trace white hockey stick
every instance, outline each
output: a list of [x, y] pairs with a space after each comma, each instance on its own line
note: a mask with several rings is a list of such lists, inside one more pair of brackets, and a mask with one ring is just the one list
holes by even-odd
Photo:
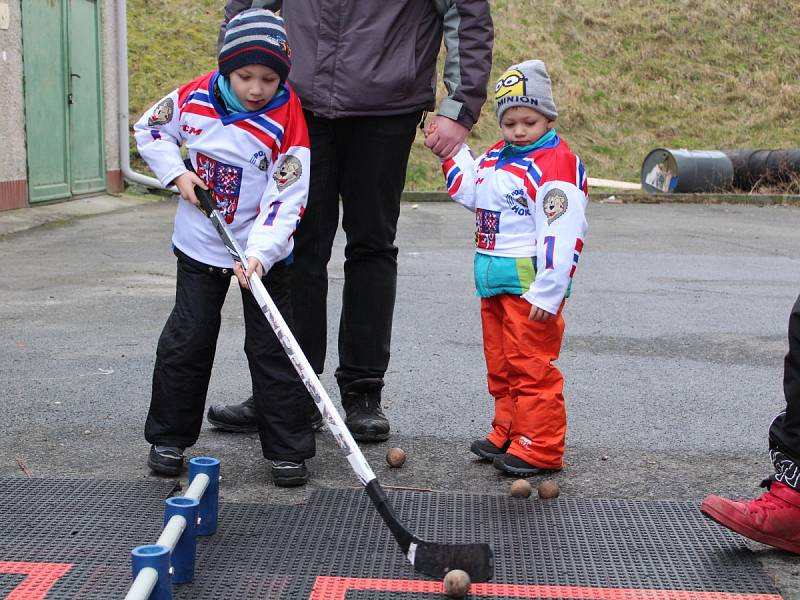
[[[489, 543], [455, 544], [443, 544], [426, 541], [414, 535], [397, 517], [375, 475], [357, 444], [264, 286], [257, 274], [248, 278], [249, 287], [261, 309], [319, 410], [324, 420], [357, 476], [406, 557], [416, 570], [432, 577], [441, 578], [450, 570], [459, 569], [466, 571], [473, 582], [483, 582], [491, 579], [494, 573], [493, 552]], [[216, 209], [208, 192], [196, 186], [195, 192], [204, 213], [208, 216], [232, 257], [246, 269], [247, 263], [246, 256], [234, 237], [223, 217]]]

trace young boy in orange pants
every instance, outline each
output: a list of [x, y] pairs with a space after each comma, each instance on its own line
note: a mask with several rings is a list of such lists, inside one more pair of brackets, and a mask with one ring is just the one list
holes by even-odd
[[586, 232], [587, 176], [582, 162], [556, 133], [553, 124], [558, 115], [553, 99], [549, 76], [543, 61], [532, 60], [510, 67], [497, 82], [495, 95], [497, 117], [503, 138], [476, 160], [466, 145], [442, 165], [450, 197], [474, 212], [476, 221], [474, 268], [476, 288], [481, 300], [481, 315], [489, 391], [496, 401], [491, 433], [471, 445], [471, 451], [509, 475], [528, 476], [562, 469], [565, 443], [566, 421], [562, 374], [552, 363], [559, 357], [564, 329], [562, 310], [583, 245]]

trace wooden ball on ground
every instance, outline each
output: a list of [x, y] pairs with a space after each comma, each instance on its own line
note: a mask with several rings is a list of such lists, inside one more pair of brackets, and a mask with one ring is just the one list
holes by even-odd
[[518, 479], [513, 482], [511, 486], [510, 491], [512, 497], [523, 498], [527, 498], [531, 496], [532, 492], [532, 487], [528, 480], [524, 479]]
[[560, 492], [559, 485], [553, 480], [543, 480], [538, 487], [538, 497], [545, 499], [549, 499], [558, 497]]
[[393, 447], [388, 450], [386, 456], [386, 460], [389, 466], [393, 468], [397, 468], [402, 467], [406, 460], [406, 454], [402, 448], [397, 447]]
[[462, 598], [468, 593], [471, 583], [468, 573], [463, 570], [455, 569], [448, 572], [445, 576], [443, 582], [446, 595], [451, 598]]

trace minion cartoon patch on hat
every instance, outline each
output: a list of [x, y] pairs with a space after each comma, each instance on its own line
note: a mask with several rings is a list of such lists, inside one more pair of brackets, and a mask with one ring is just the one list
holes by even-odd
[[495, 92], [495, 101], [506, 96], [526, 96], [526, 83], [527, 79], [521, 71], [512, 67], [503, 74], [497, 82]]

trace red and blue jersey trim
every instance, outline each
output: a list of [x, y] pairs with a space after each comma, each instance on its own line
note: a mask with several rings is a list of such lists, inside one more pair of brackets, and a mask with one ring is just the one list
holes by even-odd
[[572, 278], [576, 270], [579, 260], [581, 254], [584, 246], [584, 242], [581, 238], [577, 238], [576, 241], [573, 258], [573, 263], [570, 270], [569, 277]]
[[462, 172], [453, 159], [448, 159], [442, 164], [442, 168], [446, 181], [447, 192], [452, 198], [457, 193], [463, 180], [463, 174]]
[[500, 152], [505, 143], [502, 140], [493, 146], [484, 154], [479, 163], [478, 169], [493, 168], [497, 163], [500, 157]]
[[588, 179], [585, 168], [580, 158], [576, 157], [577, 165], [576, 187], [580, 188], [588, 197]]
[[219, 115], [210, 102], [208, 94], [202, 91], [198, 90], [187, 96], [185, 103], [181, 105], [181, 114], [190, 113], [195, 114], [214, 119], [218, 119]]

